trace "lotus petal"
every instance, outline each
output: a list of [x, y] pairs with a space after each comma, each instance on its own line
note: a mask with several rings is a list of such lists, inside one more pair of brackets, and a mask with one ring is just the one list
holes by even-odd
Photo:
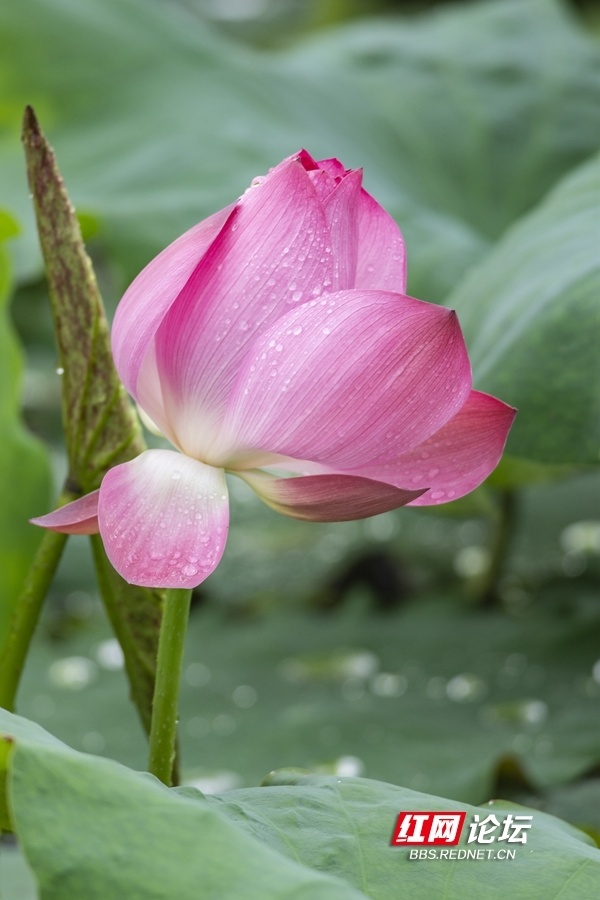
[[413, 506], [435, 505], [459, 498], [472, 491], [488, 477], [500, 460], [516, 410], [494, 397], [484, 393], [472, 391], [463, 407], [452, 419], [431, 437], [409, 452], [384, 465], [361, 467], [355, 474], [413, 488], [428, 487], [427, 492], [408, 503]]
[[258, 337], [240, 372], [221, 439], [209, 461], [233, 469], [253, 448], [320, 463], [338, 470], [389, 462], [428, 439], [460, 410], [471, 389], [470, 365], [456, 316], [446, 308], [390, 293], [370, 291], [344, 291], [291, 311]]
[[[156, 365], [160, 374], [164, 405], [180, 446], [192, 457], [208, 459], [207, 433], [213, 431], [223, 414], [230, 390], [251, 341], [286, 311], [326, 289], [332, 283], [333, 263], [325, 214], [305, 170], [296, 159], [285, 161], [244, 195], [227, 227], [223, 229], [165, 317], [156, 335]], [[142, 404], [156, 422], [157, 414]]]
[[278, 512], [294, 518], [318, 522], [338, 522], [364, 518], [382, 513], [405, 505], [421, 495], [423, 491], [407, 491], [367, 478], [338, 474], [318, 475], [301, 477], [279, 478], [264, 472], [247, 471], [237, 473], [258, 495], [266, 504]]
[[43, 516], [30, 519], [31, 523], [57, 532], [69, 534], [93, 534], [99, 532], [98, 519], [98, 505], [99, 489], [60, 507], [52, 512]]
[[202, 582], [218, 565], [225, 547], [229, 521], [228, 494], [223, 470], [217, 469], [170, 450], [148, 450], [133, 460], [110, 469], [102, 482], [98, 508], [98, 519], [105, 550], [114, 567], [130, 583], [152, 587], [191, 588]]

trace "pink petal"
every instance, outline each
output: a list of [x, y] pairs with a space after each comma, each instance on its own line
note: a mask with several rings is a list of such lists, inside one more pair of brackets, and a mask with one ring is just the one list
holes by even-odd
[[156, 354], [156, 343], [154, 339], [150, 344], [141, 366], [137, 383], [136, 397], [142, 421], [151, 432], [161, 434], [169, 439], [173, 445], [179, 447], [178, 441], [169, 417], [169, 411], [164, 399], [162, 383], [157, 365]]
[[162, 319], [189, 279], [232, 212], [234, 204], [203, 220], [172, 243], [147, 265], [131, 284], [121, 300], [115, 314], [112, 330], [112, 351], [117, 370], [128, 391], [137, 398], [136, 388], [139, 372], [150, 343]]
[[361, 193], [358, 226], [358, 250], [357, 265], [354, 286], [357, 288], [386, 290], [404, 293], [406, 288], [406, 258], [403, 238], [399, 228], [390, 215], [363, 189]]
[[111, 468], [101, 484], [98, 514], [100, 531], [108, 557], [119, 573], [130, 583], [151, 587], [192, 588], [201, 583], [218, 565], [225, 547], [229, 518], [227, 489], [223, 470], [214, 468], [170, 450], [148, 450], [130, 462]]
[[469, 394], [471, 383], [469, 359], [455, 314], [445, 308], [387, 292], [347, 291], [327, 296], [313, 305], [306, 304], [281, 318], [257, 339], [240, 372], [220, 445], [213, 453], [219, 464], [233, 469], [249, 450], [257, 449], [345, 469], [388, 461], [422, 443], [458, 412]]
[[335, 158], [322, 159], [317, 161], [304, 149], [298, 152], [297, 157], [311, 178], [325, 176], [333, 189], [340, 179], [349, 172], [340, 161]]
[[335, 522], [359, 519], [379, 514], [402, 506], [421, 495], [422, 491], [406, 491], [367, 478], [336, 474], [286, 478], [277, 478], [267, 473], [254, 470], [237, 474], [246, 481], [266, 504], [278, 512], [294, 518], [319, 522]]
[[392, 462], [374, 467], [362, 467], [356, 473], [369, 478], [380, 479], [391, 484], [428, 489], [426, 493], [409, 503], [414, 506], [436, 505], [461, 497], [473, 490], [491, 473], [500, 460], [516, 410], [490, 395], [472, 390], [463, 408], [445, 425], [430, 438]]
[[31, 523], [57, 532], [69, 534], [91, 534], [98, 533], [98, 503], [99, 489], [90, 493], [55, 510], [49, 514], [31, 519]]
[[359, 222], [361, 196], [362, 170], [356, 170], [350, 172], [341, 179], [336, 187], [323, 202], [327, 223], [330, 231], [332, 252], [334, 263], [334, 272], [332, 290], [343, 290], [355, 287], [358, 252]]
[[[190, 456], [208, 459], [207, 434], [222, 415], [231, 386], [252, 339], [285, 312], [331, 285], [333, 273], [329, 234], [323, 209], [308, 175], [296, 157], [283, 162], [244, 195], [231, 218], [166, 315], [156, 335], [156, 359], [161, 378], [165, 408], [181, 445]], [[157, 414], [147, 409], [154, 421]]]
[[353, 170], [346, 170], [343, 164], [336, 158], [320, 159], [316, 164], [320, 170], [326, 172], [331, 178], [341, 178]]

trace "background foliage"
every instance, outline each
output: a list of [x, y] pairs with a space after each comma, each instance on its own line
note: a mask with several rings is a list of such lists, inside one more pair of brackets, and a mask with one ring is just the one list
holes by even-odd
[[[489, 484], [467, 500], [435, 512], [403, 510], [360, 523], [324, 527], [281, 521], [234, 485], [233, 529], [223, 564], [198, 594], [188, 646], [182, 716], [184, 774], [209, 791], [253, 786], [272, 768], [288, 766], [375, 779], [477, 805], [498, 794], [545, 808], [598, 836], [599, 674], [597, 581], [600, 553], [598, 454], [598, 195], [600, 131], [600, 50], [596, 34], [570, 5], [553, 0], [498, 0], [448, 5], [405, 17], [374, 3], [257, 3], [245, 20], [235, 3], [122, 0], [9, 0], [0, 6], [0, 169], [2, 173], [0, 288], [25, 348], [24, 417], [48, 445], [57, 479], [64, 470], [58, 421], [59, 377], [19, 139], [23, 106], [32, 104], [54, 145], [111, 310], [131, 277], [176, 235], [242, 192], [251, 179], [300, 147], [364, 168], [366, 186], [395, 216], [407, 238], [410, 293], [457, 308], [473, 361], [476, 386], [520, 407], [505, 459]], [[110, 756], [136, 768], [145, 767], [144, 739], [135, 729], [116, 647], [99, 608], [86, 544], [70, 541], [24, 681], [18, 709], [81, 751]], [[16, 418], [23, 372], [7, 316], [0, 320], [0, 485], [0, 631], [6, 622], [38, 536], [26, 518], [48, 508], [48, 459]], [[495, 547], [505, 551], [490, 610], [476, 606]], [[1, 852], [0, 878], [26, 879], [9, 853]], [[565, 874], [553, 873], [556, 894]], [[511, 540], [502, 545], [501, 521]]]

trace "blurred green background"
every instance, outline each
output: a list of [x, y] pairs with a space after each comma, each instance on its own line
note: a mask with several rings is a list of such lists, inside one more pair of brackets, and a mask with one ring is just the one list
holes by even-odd
[[[525, 799], [600, 834], [600, 727], [600, 528], [598, 340], [600, 145], [600, 52], [596, 4], [517, 0], [443, 4], [250, 0], [6, 0], [0, 7], [0, 238], [0, 292], [11, 311], [0, 324], [1, 629], [5, 624], [38, 536], [25, 520], [48, 509], [64, 471], [56, 355], [19, 138], [23, 106], [31, 103], [52, 143], [86, 236], [109, 312], [140, 268], [180, 232], [241, 194], [252, 179], [303, 145], [316, 157], [338, 156], [348, 167], [364, 166], [366, 187], [394, 215], [406, 236], [411, 294], [456, 307], [470, 347], [476, 385], [521, 409], [503, 463], [490, 482], [465, 501], [432, 511], [401, 510], [358, 523], [329, 526], [282, 520], [237, 484], [232, 484], [232, 531], [222, 565], [197, 592], [188, 639], [181, 721], [184, 776], [210, 791], [257, 783], [272, 769], [289, 766], [370, 777], [477, 804], [497, 794]], [[97, 596], [86, 539], [70, 539], [25, 675], [17, 709], [75, 747], [145, 768], [145, 743], [128, 698], [120, 657]]]

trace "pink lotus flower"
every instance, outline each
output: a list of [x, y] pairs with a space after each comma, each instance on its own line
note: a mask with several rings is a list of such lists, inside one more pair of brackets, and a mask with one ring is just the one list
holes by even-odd
[[141, 272], [124, 295], [113, 322], [112, 343], [117, 371], [147, 420], [177, 449], [154, 449], [108, 471], [99, 490], [33, 522], [68, 534], [100, 532], [110, 560], [127, 581], [145, 586], [194, 587], [215, 569], [225, 548], [229, 517], [226, 471], [240, 476], [270, 506], [286, 515], [316, 521], [338, 521], [366, 517], [404, 505], [438, 504], [464, 495], [481, 483], [498, 463], [515, 411], [497, 399], [472, 390], [469, 360], [455, 312], [405, 296], [405, 258], [402, 237], [394, 221], [361, 186], [361, 170], [345, 170], [338, 160], [315, 161], [303, 150], [255, 181], [237, 202], [200, 223], [169, 246]]

